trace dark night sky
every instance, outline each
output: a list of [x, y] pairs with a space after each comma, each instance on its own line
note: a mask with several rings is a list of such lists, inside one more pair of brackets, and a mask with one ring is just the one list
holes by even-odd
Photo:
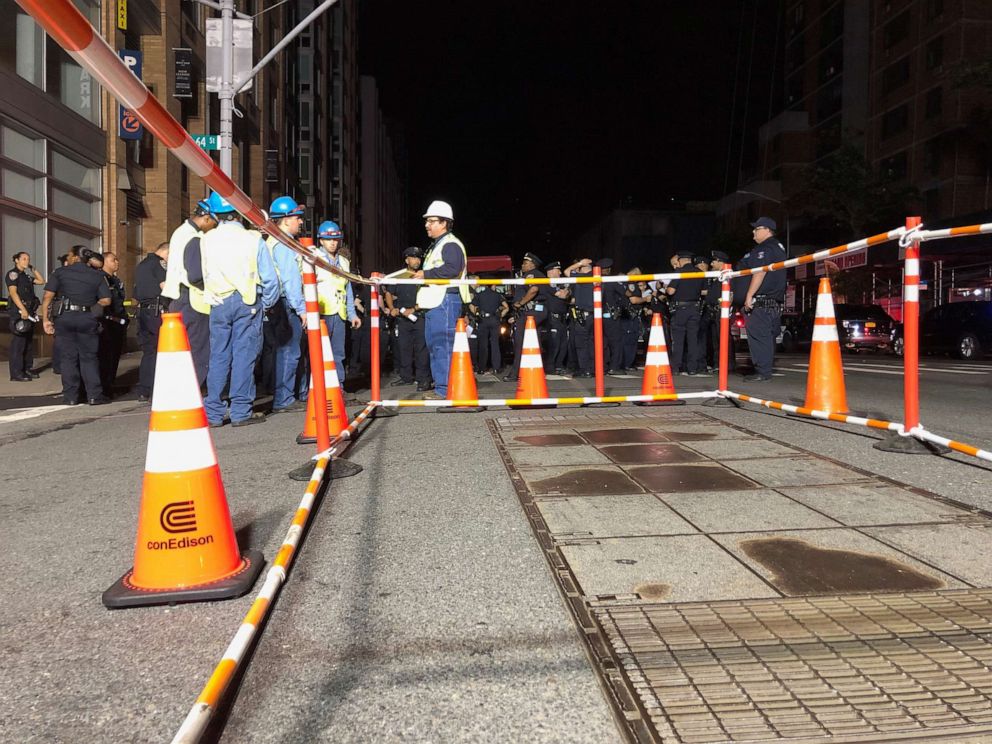
[[[634, 207], [663, 208], [675, 200], [715, 200], [723, 193], [735, 76], [739, 84], [730, 187], [735, 187], [753, 23], [759, 29], [752, 67], [748, 141], [755, 142], [756, 126], [767, 118], [770, 76], [780, 0], [744, 0], [744, 23], [740, 24], [742, 0], [567, 2], [542, 1], [360, 0], [360, 71], [378, 78], [382, 109], [405, 128], [410, 168], [411, 240], [422, 244], [422, 210], [432, 198], [443, 198], [453, 203], [458, 231], [474, 254], [539, 252], [543, 257], [564, 256], [572, 239], [625, 199]], [[739, 43], [744, 43], [740, 67], [737, 60]]]

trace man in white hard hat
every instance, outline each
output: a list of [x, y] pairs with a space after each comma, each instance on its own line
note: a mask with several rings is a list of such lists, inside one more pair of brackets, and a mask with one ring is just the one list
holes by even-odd
[[[425, 336], [430, 358], [430, 363], [435, 389], [424, 393], [424, 399], [447, 400], [449, 371], [457, 320], [462, 311], [462, 303], [469, 304], [471, 297], [468, 286], [424, 285], [417, 292], [417, 306], [425, 311]], [[412, 274], [413, 278], [442, 279], [457, 279], [466, 277], [467, 255], [464, 244], [452, 234], [454, 218], [451, 206], [443, 201], [433, 201], [424, 214], [426, 233], [433, 241], [427, 250], [422, 269]]]

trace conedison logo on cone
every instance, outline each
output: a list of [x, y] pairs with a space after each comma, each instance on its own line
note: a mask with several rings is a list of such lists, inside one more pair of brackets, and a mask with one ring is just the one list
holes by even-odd
[[[658, 312], [652, 315], [652, 323], [649, 337], [641, 395], [676, 395], [665, 339], [661, 316]], [[643, 401], [635, 404], [649, 406], [678, 405], [686, 404], [684, 400], [673, 399], [671, 400]]]
[[179, 314], [163, 314], [160, 334], [133, 569], [103, 594], [103, 603], [110, 608], [218, 599], [240, 596], [250, 590], [263, 565], [263, 558], [257, 551], [239, 552], [214, 447], [211, 438], [184, 327]]

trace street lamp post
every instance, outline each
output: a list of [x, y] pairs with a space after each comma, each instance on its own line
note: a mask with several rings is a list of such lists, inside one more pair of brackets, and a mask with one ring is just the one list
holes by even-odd
[[744, 190], [738, 190], [734, 193], [755, 196], [761, 199], [772, 202], [779, 205], [785, 217], [786, 229], [786, 250], [787, 258], [791, 257], [791, 226], [789, 212], [782, 201], [761, 193]]

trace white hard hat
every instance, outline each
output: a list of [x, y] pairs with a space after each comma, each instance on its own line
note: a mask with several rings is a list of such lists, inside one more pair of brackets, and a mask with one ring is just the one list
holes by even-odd
[[451, 220], [453, 220], [453, 212], [451, 206], [446, 202], [438, 200], [434, 200], [429, 206], [423, 217], [436, 217]]

